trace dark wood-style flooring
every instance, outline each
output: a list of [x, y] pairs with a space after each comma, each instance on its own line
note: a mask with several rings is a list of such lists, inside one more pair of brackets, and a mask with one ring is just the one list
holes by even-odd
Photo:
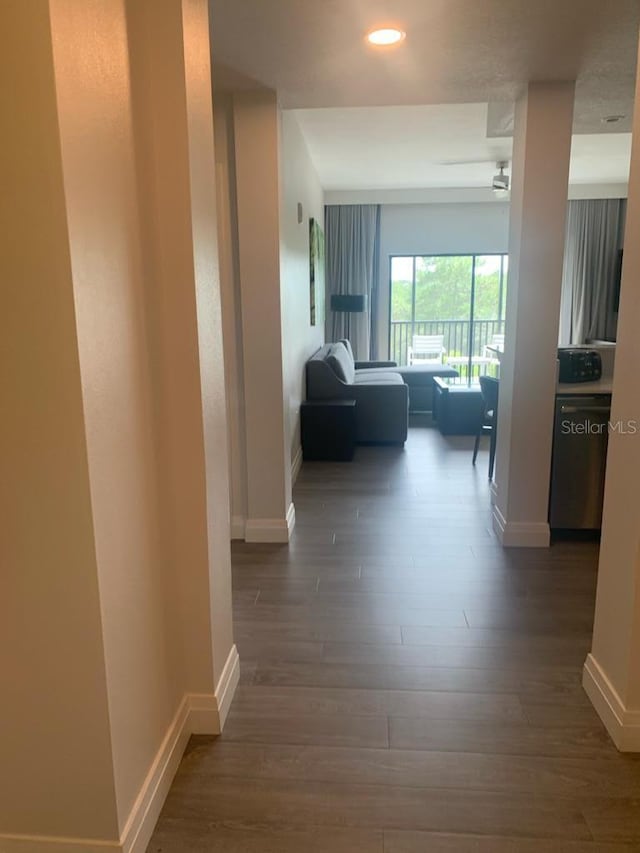
[[581, 688], [581, 668], [590, 645], [598, 546], [587, 543], [558, 543], [548, 550], [502, 550], [491, 532], [486, 449], [473, 469], [470, 438], [444, 439], [423, 420], [415, 419], [406, 448], [360, 447], [352, 464], [304, 464], [295, 489], [296, 530], [290, 547], [238, 544], [233, 547], [235, 631], [243, 676], [221, 738], [192, 738], [148, 850], [152, 853], [424, 853], [617, 853], [640, 849], [640, 764], [636, 757], [617, 753]]

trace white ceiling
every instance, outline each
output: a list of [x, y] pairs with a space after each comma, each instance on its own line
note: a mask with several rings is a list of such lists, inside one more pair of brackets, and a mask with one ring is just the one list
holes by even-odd
[[[626, 112], [632, 104], [640, 8], [637, 0], [213, 0], [211, 22], [213, 61], [227, 66], [233, 74], [278, 91], [284, 108], [420, 104], [512, 102], [528, 81], [578, 79], [577, 100], [616, 112]], [[386, 24], [397, 24], [408, 33], [405, 42], [397, 48], [380, 50], [366, 45], [363, 36], [369, 29]]]
[[[452, 104], [454, 105], [345, 108], [295, 110], [296, 115], [321, 182], [325, 190], [484, 187], [489, 186], [498, 160], [511, 160], [512, 138], [487, 137], [488, 104]], [[574, 134], [572, 145], [570, 180], [572, 184], [626, 183], [628, 179], [631, 133]], [[458, 160], [487, 161], [456, 165], [444, 165]]]

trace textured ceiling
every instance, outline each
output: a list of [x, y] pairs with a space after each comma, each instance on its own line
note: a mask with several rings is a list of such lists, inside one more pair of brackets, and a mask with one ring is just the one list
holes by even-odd
[[[212, 0], [212, 40], [214, 61], [227, 67], [231, 74], [277, 90], [284, 108], [491, 102], [513, 102], [528, 80], [578, 79], [576, 113], [597, 115], [631, 110], [640, 12], [638, 0], [392, 0]], [[366, 45], [362, 36], [373, 26], [396, 23], [408, 33], [401, 47], [379, 51]]]
[[[631, 85], [630, 90], [620, 87], [617, 96], [602, 100], [594, 99], [588, 100], [578, 94], [574, 108], [573, 125], [573, 134], [631, 133], [632, 128], [634, 89]], [[493, 102], [488, 105], [487, 136], [496, 138], [513, 135], [515, 106], [513, 102]], [[603, 118], [617, 116], [620, 120], [613, 123], [604, 122]]]

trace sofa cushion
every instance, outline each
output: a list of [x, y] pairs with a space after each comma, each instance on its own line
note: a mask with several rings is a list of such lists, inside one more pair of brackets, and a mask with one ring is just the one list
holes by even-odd
[[348, 384], [353, 384], [355, 377], [355, 369], [353, 361], [350, 357], [345, 347], [342, 343], [338, 343], [331, 346], [330, 350], [326, 358], [327, 363], [341, 380]]
[[459, 376], [459, 372], [445, 364], [436, 364], [432, 365], [419, 365], [384, 368], [372, 368], [360, 369], [356, 371], [356, 376], [367, 374], [378, 373], [382, 371], [401, 374], [405, 383], [412, 387], [415, 386], [424, 386], [431, 387], [432, 383], [434, 377], [455, 377]]
[[405, 384], [402, 377], [399, 373], [368, 370], [370, 371], [356, 371], [354, 384], [359, 385]]
[[355, 363], [354, 355], [351, 344], [349, 339], [341, 339], [336, 343], [341, 343], [345, 348], [351, 360]]

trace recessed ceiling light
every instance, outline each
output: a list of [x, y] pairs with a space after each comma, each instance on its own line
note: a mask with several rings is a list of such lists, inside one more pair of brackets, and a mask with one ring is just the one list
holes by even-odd
[[369, 43], [376, 46], [390, 46], [398, 43], [404, 40], [407, 34], [401, 30], [394, 28], [383, 28], [374, 30], [368, 33], [366, 38]]

